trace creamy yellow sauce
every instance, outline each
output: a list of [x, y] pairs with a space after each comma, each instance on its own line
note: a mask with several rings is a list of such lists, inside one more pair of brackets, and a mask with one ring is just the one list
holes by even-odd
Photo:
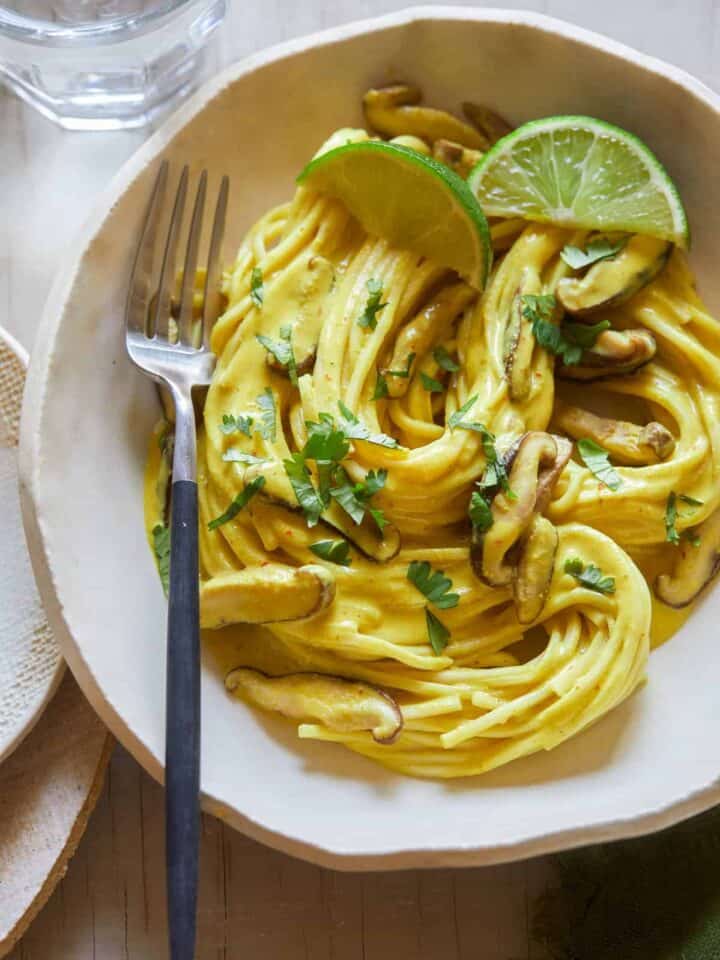
[[[490, 588], [475, 576], [468, 561], [468, 500], [487, 463], [479, 433], [447, 427], [449, 416], [474, 396], [471, 419], [488, 425], [501, 448], [528, 430], [549, 430], [555, 397], [554, 357], [537, 346], [532, 353], [532, 389], [521, 403], [510, 398], [502, 358], [508, 310], [522, 277], [532, 270], [540, 289], [551, 292], [568, 270], [558, 256], [565, 243], [583, 241], [575, 232], [531, 224], [524, 227], [494, 270], [485, 293], [452, 316], [437, 310], [427, 322], [414, 319], [437, 290], [457, 281], [447, 271], [365, 234], [338, 203], [300, 188], [291, 203], [270, 212], [250, 230], [225, 278], [228, 308], [215, 327], [211, 344], [218, 360], [198, 434], [201, 574], [203, 583], [270, 562], [292, 566], [322, 564], [336, 583], [333, 603], [310, 619], [205, 631], [203, 639], [221, 674], [241, 664], [277, 674], [308, 670], [366, 681], [392, 693], [403, 711], [404, 729], [392, 745], [377, 744], [366, 730], [341, 733], [313, 723], [300, 724], [299, 735], [335, 741], [402, 772], [420, 776], [451, 777], [480, 773], [527, 754], [555, 746], [607, 713], [644, 681], [649, 649], [666, 641], [690, 615], [691, 607], [676, 611], [659, 602], [651, 590], [656, 574], [672, 570], [678, 549], [665, 540], [665, 508], [671, 490], [702, 500], [702, 506], [678, 518], [678, 531], [702, 523], [720, 504], [720, 329], [699, 301], [683, 254], [677, 250], [658, 277], [626, 303], [607, 313], [616, 329], [643, 327], [658, 344], [653, 361], [632, 375], [572, 388], [589, 406], [631, 419], [643, 409], [673, 432], [676, 450], [665, 461], [641, 467], [616, 467], [623, 485], [614, 493], [575, 458], [567, 463], [545, 514], [557, 528], [559, 545], [546, 606], [529, 631], [518, 623], [509, 588]], [[308, 547], [320, 539], [343, 539], [337, 528], [322, 523], [310, 530], [302, 513], [266, 495], [287, 483], [283, 463], [306, 442], [306, 423], [327, 412], [337, 417], [339, 400], [368, 428], [397, 438], [398, 450], [357, 440], [343, 464], [354, 483], [373, 470], [387, 469], [387, 485], [373, 498], [400, 539], [400, 553], [382, 563], [356, 550], [349, 530], [352, 564], [346, 568], [318, 558]], [[451, 635], [445, 649], [435, 653], [426, 634], [425, 599], [407, 577], [408, 564], [417, 559], [448, 576], [461, 601], [452, 609], [437, 611]], [[298, 356], [312, 350], [313, 360], [295, 388], [283, 372], [271, 368], [257, 334], [277, 340], [282, 327], [291, 327]], [[374, 399], [378, 372], [387, 368], [401, 335], [420, 345], [405, 394]], [[258, 398], [270, 390], [277, 417], [275, 436], [221, 432], [223, 416], [252, 416], [257, 424], [264, 412]], [[163, 484], [157, 482], [162, 456], [153, 437], [144, 487], [147, 531], [163, 518]], [[595, 564], [616, 583], [610, 595], [584, 590], [564, 569], [573, 556]], [[232, 520], [211, 531], [208, 526], [258, 472], [268, 477], [265, 490]], [[457, 358], [460, 369], [445, 379], [442, 395], [424, 390], [420, 375], [442, 376], [431, 351], [440, 345]], [[384, 305], [374, 330], [356, 323], [367, 302], [369, 280], [381, 281]], [[230, 447], [264, 460], [257, 469], [222, 459]], [[263, 304], [259, 306], [250, 293], [254, 269], [263, 272]], [[365, 133], [342, 131], [340, 142]]]

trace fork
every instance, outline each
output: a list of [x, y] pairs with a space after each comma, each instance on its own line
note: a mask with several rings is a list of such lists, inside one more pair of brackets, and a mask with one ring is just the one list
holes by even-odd
[[194, 957], [199, 847], [200, 685], [198, 519], [195, 416], [192, 398], [192, 388], [209, 385], [216, 360], [209, 347], [209, 335], [220, 308], [220, 254], [229, 187], [228, 177], [223, 177], [217, 199], [209, 246], [201, 322], [197, 324], [193, 317], [193, 298], [207, 188], [207, 171], [200, 174], [186, 245], [177, 323], [171, 319], [178, 247], [188, 189], [189, 170], [185, 165], [180, 177], [166, 235], [159, 280], [155, 283], [156, 242], [168, 180], [168, 162], [161, 163], [150, 197], [131, 274], [126, 309], [126, 344], [129, 357], [140, 369], [169, 391], [175, 408], [175, 439], [173, 459], [170, 538], [171, 542], [167, 634], [165, 785], [166, 789], [166, 859], [170, 960], [190, 960]]

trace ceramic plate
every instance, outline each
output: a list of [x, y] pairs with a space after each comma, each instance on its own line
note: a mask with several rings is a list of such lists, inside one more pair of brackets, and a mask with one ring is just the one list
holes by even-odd
[[[455, 109], [462, 98], [488, 102], [516, 123], [548, 114], [593, 114], [632, 130], [655, 149], [680, 187], [695, 232], [692, 259], [704, 295], [716, 310], [720, 305], [717, 239], [720, 235], [720, 193], [714, 188], [720, 144], [720, 103], [709, 90], [679, 70], [576, 28], [532, 14], [441, 7], [413, 10], [291, 42], [233, 66], [205, 87], [161, 128], [115, 178], [60, 273], [49, 298], [31, 370], [22, 431], [22, 471], [30, 544], [48, 610], [68, 660], [88, 697], [115, 734], [156, 778], [162, 776], [165, 652], [165, 604], [142, 528], [142, 475], [148, 434], [159, 413], [153, 388], [129, 364], [124, 354], [122, 316], [132, 243], [160, 157], [211, 169], [214, 187], [226, 171], [232, 178], [227, 257], [258, 214], [292, 194], [294, 177], [325, 137], [338, 126], [361, 123], [360, 96], [368, 86], [400, 78], [420, 83], [429, 102]], [[202, 790], [205, 808], [255, 837], [317, 862], [350, 869], [489, 863], [659, 828], [719, 801], [720, 755], [708, 733], [720, 728], [720, 646], [717, 641], [720, 590], [714, 589], [674, 639], [651, 656], [648, 685], [596, 726], [550, 753], [534, 756], [481, 778], [449, 784], [405, 779], [331, 744], [299, 741], [288, 724], [250, 710], [226, 696], [211, 646], [204, 649]]]
[[22, 347], [0, 328], [0, 762], [10, 754], [34, 725], [59, 682], [63, 667], [58, 645], [47, 623], [34, 581], [25, 543], [18, 490], [18, 439], [21, 402], [28, 356]]

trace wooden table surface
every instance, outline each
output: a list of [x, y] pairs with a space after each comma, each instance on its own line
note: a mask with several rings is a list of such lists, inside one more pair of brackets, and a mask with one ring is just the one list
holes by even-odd
[[[205, 815], [203, 829], [198, 960], [510, 960], [540, 960], [547, 956], [532, 936], [533, 906], [554, 878], [552, 858], [485, 869], [340, 875], [268, 850]], [[162, 960], [165, 956], [162, 792], [126, 752], [117, 747], [100, 802], [65, 879], [11, 955], [12, 960]], [[149, 131], [67, 135], [0, 89], [0, 323], [31, 349], [43, 302], [62, 249], [88, 213], [96, 195]], [[528, 8], [577, 22], [684, 67], [716, 89], [720, 84], [720, 3], [715, 0], [503, 0], [466, 5]], [[270, 44], [328, 26], [408, 6], [401, 0], [265, 0], [228, 0], [230, 10], [217, 45], [216, 59], [224, 64]]]

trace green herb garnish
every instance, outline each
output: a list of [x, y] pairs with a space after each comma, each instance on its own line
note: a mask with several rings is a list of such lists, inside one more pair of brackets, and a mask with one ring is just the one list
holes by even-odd
[[258, 308], [262, 307], [264, 300], [264, 293], [263, 274], [261, 268], [257, 266], [253, 268], [251, 275], [251, 281], [250, 296], [252, 301]]
[[510, 489], [505, 464], [499, 456], [495, 444], [496, 437], [483, 423], [475, 421], [465, 421], [463, 418], [473, 406], [478, 397], [477, 393], [471, 397], [454, 413], [448, 419], [448, 424], [451, 429], [463, 429], [479, 433], [482, 439], [483, 451], [487, 461], [487, 466], [479, 485], [481, 489], [486, 490], [501, 488], [510, 499], [516, 499], [516, 494]]
[[316, 489], [302, 453], [298, 452], [292, 454], [290, 459], [283, 460], [284, 469], [292, 487], [299, 505], [303, 511], [308, 526], [312, 527], [317, 524], [323, 511], [327, 505]]
[[343, 540], [333, 540], [329, 539], [315, 542], [309, 546], [310, 550], [319, 557], [333, 563], [344, 566], [348, 566], [352, 563], [349, 554], [349, 544]]
[[253, 418], [248, 416], [240, 416], [236, 417], [232, 415], [224, 414], [220, 425], [220, 429], [223, 434], [229, 435], [235, 432], [240, 432], [249, 437], [251, 434], [251, 429], [253, 425]]
[[167, 596], [169, 589], [170, 540], [170, 532], [168, 527], [163, 524], [159, 523], [152, 528], [153, 543], [153, 547], [158, 570], [165, 595]]
[[562, 358], [563, 363], [568, 366], [579, 364], [583, 351], [594, 346], [599, 334], [610, 327], [609, 321], [605, 320], [593, 325], [569, 322], [561, 326], [552, 322], [551, 318], [556, 308], [556, 299], [552, 294], [540, 295], [521, 295], [521, 313], [532, 325], [532, 332], [539, 345], [551, 353]]
[[585, 250], [572, 245], [566, 245], [560, 253], [561, 257], [567, 265], [576, 270], [582, 269], [600, 261], [613, 257], [623, 249], [627, 242], [627, 238], [623, 238], [615, 243], [610, 242], [607, 238], [599, 237], [589, 241]]
[[445, 348], [441, 344], [433, 350], [432, 355], [439, 367], [448, 372], [455, 372], [459, 371], [460, 367], [451, 357]]
[[277, 432], [277, 416], [273, 392], [270, 387], [266, 387], [262, 394], [257, 397], [256, 401], [262, 412], [258, 429], [263, 438], [275, 443]]
[[582, 438], [577, 441], [577, 450], [583, 462], [593, 474], [598, 479], [613, 491], [618, 490], [622, 485], [622, 479], [609, 462], [609, 452], [590, 438]]
[[225, 511], [225, 512], [208, 523], [208, 530], [212, 531], [233, 519], [247, 504], [252, 498], [265, 484], [265, 476], [258, 476], [244, 487], [236, 496]]
[[387, 397], [389, 394], [387, 382], [384, 376], [378, 372], [374, 389], [372, 396], [373, 401]]
[[339, 400], [338, 405], [341, 415], [339, 426], [347, 438], [352, 439], [363, 440], [370, 443], [388, 448], [398, 448], [399, 444], [395, 438], [383, 433], [374, 433], [355, 416], [343, 402]]
[[592, 591], [607, 595], [615, 593], [615, 581], [613, 577], [604, 575], [600, 569], [593, 564], [584, 565], [581, 559], [576, 557], [566, 559], [564, 567], [565, 572], [571, 575], [583, 586]]
[[382, 469], [377, 471], [369, 471], [364, 480], [353, 484], [342, 467], [338, 467], [333, 476], [334, 485], [329, 490], [330, 494], [353, 520], [356, 524], [360, 524], [364, 518], [366, 511], [369, 509], [381, 533], [388, 522], [379, 508], [369, 508], [369, 500], [385, 486], [387, 471]]
[[377, 314], [383, 310], [387, 303], [380, 303], [383, 292], [383, 286], [382, 281], [374, 279], [368, 279], [367, 284], [368, 296], [363, 314], [357, 320], [359, 327], [368, 328], [375, 331], [377, 324]]
[[445, 388], [441, 382], [423, 372], [420, 375], [423, 388], [428, 392], [433, 393], [440, 393], [444, 392]]
[[297, 365], [292, 345], [292, 327], [288, 325], [280, 329], [281, 340], [277, 341], [263, 335], [255, 335], [257, 339], [269, 354], [273, 356], [279, 365], [287, 370], [290, 381], [294, 386], [298, 386]]
[[412, 365], [416, 356], [414, 352], [408, 355], [405, 368], [401, 370], [387, 370], [385, 375], [401, 378], [409, 378]]
[[444, 575], [444, 571], [433, 571], [428, 561], [412, 561], [408, 567], [406, 576], [409, 581], [433, 604], [440, 609], [447, 609], [457, 606], [460, 594], [448, 592], [452, 586], [452, 581]]
[[483, 495], [478, 491], [474, 491], [471, 496], [468, 512], [473, 527], [480, 532], [486, 532], [493, 525], [493, 518], [490, 505]]
[[222, 455], [222, 460], [226, 462], [235, 462], [247, 465], [253, 465], [267, 462], [266, 458], [258, 457], [233, 448], [228, 448]]
[[440, 656], [446, 647], [451, 634], [445, 625], [426, 607], [425, 611], [427, 631], [430, 644], [435, 654]]
[[676, 530], [676, 522], [679, 517], [684, 519], [692, 514], [680, 514], [677, 507], [677, 502], [679, 501], [693, 508], [693, 512], [697, 508], [703, 505], [703, 501], [701, 501], [683, 494], [678, 494], [674, 491], [671, 491], [667, 499], [665, 513], [666, 540], [675, 545], [679, 545], [682, 536], [695, 546], [699, 545], [699, 537], [686, 531], [681, 534]]

